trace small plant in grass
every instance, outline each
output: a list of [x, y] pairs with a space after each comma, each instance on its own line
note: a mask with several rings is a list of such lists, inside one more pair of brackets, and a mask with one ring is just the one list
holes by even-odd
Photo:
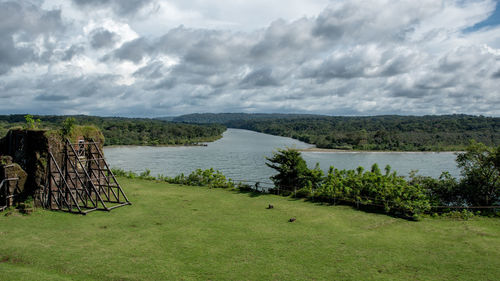
[[472, 211], [468, 211], [470, 210], [463, 209], [462, 211], [453, 211], [447, 212], [442, 214], [442, 217], [454, 219], [459, 220], [468, 220], [474, 217], [475, 215], [476, 214]]
[[138, 178], [148, 180], [153, 180], [157, 179], [155, 177], [151, 175], [151, 171], [148, 169], [144, 170], [146, 171], [140, 173], [138, 177]]

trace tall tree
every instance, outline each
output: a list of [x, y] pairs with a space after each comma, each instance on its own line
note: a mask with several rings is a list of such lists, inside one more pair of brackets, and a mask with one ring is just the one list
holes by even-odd
[[294, 189], [298, 189], [306, 185], [309, 171], [305, 161], [301, 156], [300, 152], [295, 149], [289, 148], [287, 149], [278, 149], [271, 158], [265, 158], [271, 163], [266, 163], [266, 165], [276, 170], [279, 173], [271, 177], [271, 179], [278, 188], [282, 191], [294, 191]]

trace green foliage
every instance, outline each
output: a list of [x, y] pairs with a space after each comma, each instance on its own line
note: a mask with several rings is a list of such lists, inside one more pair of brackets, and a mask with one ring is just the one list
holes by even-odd
[[372, 165], [371, 171], [366, 171], [361, 167], [355, 170], [339, 170], [331, 167], [325, 177], [317, 164], [314, 169], [308, 169], [299, 152], [293, 149], [285, 149], [275, 153], [272, 158], [266, 158], [271, 163], [265, 163], [279, 173], [271, 178], [280, 191], [288, 191], [287, 195], [293, 191], [296, 197], [307, 197], [316, 201], [336, 203], [346, 203], [358, 206], [362, 205], [380, 208], [385, 212], [417, 219], [418, 215], [430, 211], [430, 203], [424, 190], [418, 185], [411, 185], [402, 177], [391, 171], [391, 167], [386, 165], [385, 174], [382, 174], [377, 164]]
[[416, 175], [416, 172], [411, 172], [410, 175], [410, 179], [409, 183], [416, 186], [417, 185], [421, 187], [426, 193], [432, 206], [451, 206], [449, 205], [458, 206], [463, 205], [464, 203], [460, 195], [459, 188], [459, 182], [447, 172], [443, 172], [438, 179], [426, 176], [422, 176]]
[[476, 215], [475, 213], [466, 209], [462, 209], [464, 210], [458, 211], [454, 210], [449, 212], [446, 212], [441, 215], [441, 217], [454, 219], [457, 220], [468, 220], [472, 218]]
[[[77, 115], [79, 116], [43, 116], [44, 124], [48, 129], [61, 130], [61, 133], [64, 137], [74, 135], [73, 129], [76, 125], [85, 126], [93, 126], [99, 128], [106, 140], [106, 145], [190, 145], [212, 141], [219, 139], [225, 130], [225, 126], [215, 124], [209, 125], [182, 124], [153, 119], [135, 118], [100, 117]], [[10, 127], [18, 125], [22, 125], [25, 120], [24, 116], [20, 115], [0, 116], [0, 137], [3, 136]], [[38, 126], [34, 117], [30, 115], [30, 126]]]
[[[125, 171], [121, 169], [112, 169], [112, 172], [117, 176], [121, 176], [132, 179], [156, 180], [170, 183], [194, 186], [206, 186], [210, 188], [228, 188], [232, 189], [236, 187], [232, 180], [227, 178], [219, 171], [217, 171], [212, 168], [204, 170], [198, 169], [186, 176], [183, 174], [178, 175], [174, 177], [171, 177], [160, 175], [157, 177], [151, 176], [151, 171], [147, 169], [139, 174], [129, 171]], [[246, 188], [247, 186], [241, 183], [237, 185]]]
[[183, 174], [177, 176], [172, 178], [168, 177], [161, 176], [160, 179], [161, 180], [171, 183], [196, 186], [206, 186], [210, 188], [234, 188], [235, 186], [231, 179], [227, 179], [220, 171], [216, 171], [212, 168], [204, 170], [198, 169], [187, 176]]
[[500, 118], [462, 115], [424, 116], [383, 116], [349, 117], [310, 115], [276, 114], [244, 114], [227, 113], [223, 114], [196, 114], [181, 116], [173, 119], [180, 122], [205, 123], [220, 123], [232, 128], [241, 128], [276, 135], [294, 138], [324, 148], [368, 150], [426, 151], [463, 150], [468, 144], [470, 139], [475, 139], [487, 145], [500, 145]]
[[309, 170], [305, 161], [301, 156], [299, 150], [289, 148], [287, 149], [278, 149], [271, 158], [266, 158], [270, 163], [265, 164], [278, 172], [276, 175], [270, 178], [281, 193], [288, 194], [298, 188], [306, 186], [309, 179], [312, 174]]
[[70, 135], [75, 125], [75, 119], [72, 117], [68, 117], [63, 121], [61, 131], [63, 136], [66, 136]]
[[500, 204], [500, 146], [494, 148], [472, 141], [464, 153], [459, 153], [456, 161], [461, 170], [462, 179], [460, 183], [460, 193], [466, 203], [473, 206], [488, 206], [496, 204]]
[[29, 114], [24, 116], [26, 123], [25, 125], [26, 129], [36, 129], [40, 126], [41, 122], [40, 118], [34, 119], [32, 115]]
[[310, 196], [316, 200], [337, 203], [346, 203], [355, 204], [356, 206], [363, 205], [383, 208], [384, 212], [416, 218], [420, 214], [427, 212], [430, 208], [430, 204], [423, 189], [419, 186], [409, 184], [403, 177], [397, 176], [395, 172], [391, 173], [388, 168], [386, 174], [381, 174], [377, 166], [373, 165], [372, 170], [364, 172], [359, 168], [356, 170], [338, 170], [331, 166], [322, 186], [318, 189], [314, 190]]

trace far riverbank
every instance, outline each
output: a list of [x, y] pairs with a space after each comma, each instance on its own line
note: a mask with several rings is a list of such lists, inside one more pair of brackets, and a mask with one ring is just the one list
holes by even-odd
[[271, 157], [276, 150], [291, 147], [303, 151], [302, 156], [312, 169], [318, 162], [322, 170], [327, 171], [332, 165], [339, 169], [355, 169], [360, 166], [369, 169], [375, 162], [382, 168], [389, 164], [399, 175], [406, 176], [413, 170], [419, 170], [419, 174], [438, 178], [442, 171], [449, 171], [454, 177], [459, 177], [459, 171], [456, 166], [454, 153], [443, 152], [437, 153], [420, 152], [408, 153], [380, 152], [373, 153], [364, 151], [355, 152], [351, 151], [341, 152], [331, 150], [327, 153], [308, 151], [313, 146], [294, 139], [269, 135], [241, 129], [229, 129], [224, 133], [224, 137], [214, 142], [208, 143], [207, 147], [191, 146], [164, 147], [158, 146], [135, 146], [105, 147], [105, 155], [111, 167], [141, 173], [146, 169], [150, 170], [152, 175], [176, 176], [182, 173], [188, 174], [197, 169], [206, 169], [213, 168], [220, 171], [225, 175], [235, 180], [245, 180], [263, 183], [270, 182], [269, 177], [275, 174], [274, 170], [266, 166], [266, 157]]
[[391, 150], [359, 150], [337, 149], [319, 148], [317, 147], [312, 147], [308, 148], [298, 149], [298, 151], [303, 152], [310, 152], [331, 153], [362, 153], [360, 152], [367, 153], [459, 153], [464, 151], [401, 151], [395, 150], [397, 151]]

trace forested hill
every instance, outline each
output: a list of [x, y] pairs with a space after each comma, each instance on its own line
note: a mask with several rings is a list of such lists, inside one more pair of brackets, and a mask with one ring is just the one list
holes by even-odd
[[[40, 128], [58, 128], [66, 118], [71, 117], [75, 119], [75, 124], [82, 125], [94, 125], [101, 129], [105, 137], [105, 145], [156, 145], [193, 144], [203, 142], [213, 141], [219, 138], [226, 129], [225, 125], [215, 124], [204, 124], [206, 125], [176, 123], [159, 120], [140, 118], [102, 117], [78, 115], [79, 116], [34, 116], [34, 119], [41, 119]], [[8, 129], [17, 126], [23, 126], [26, 124], [24, 115], [0, 115], [0, 138], [4, 136]]]
[[317, 146], [321, 148], [333, 148], [367, 150], [433, 151], [452, 150], [461, 150], [473, 139], [488, 145], [500, 145], [500, 118], [464, 115], [418, 116], [398, 116], [394, 115], [362, 117], [343, 117], [312, 115], [264, 114], [192, 114], [174, 118], [175, 121], [198, 123], [220, 123], [232, 128], [241, 128], [275, 135], [291, 137]]
[[264, 120], [275, 119], [286, 119], [303, 118], [307, 118], [322, 117], [322, 115], [294, 114], [263, 113], [255, 113], [251, 114], [243, 113], [193, 113], [195, 114], [190, 114], [178, 116], [179, 117], [167, 117], [159, 118], [157, 119], [177, 122], [190, 123], [205, 124], [209, 123], [226, 124], [236, 121]]

